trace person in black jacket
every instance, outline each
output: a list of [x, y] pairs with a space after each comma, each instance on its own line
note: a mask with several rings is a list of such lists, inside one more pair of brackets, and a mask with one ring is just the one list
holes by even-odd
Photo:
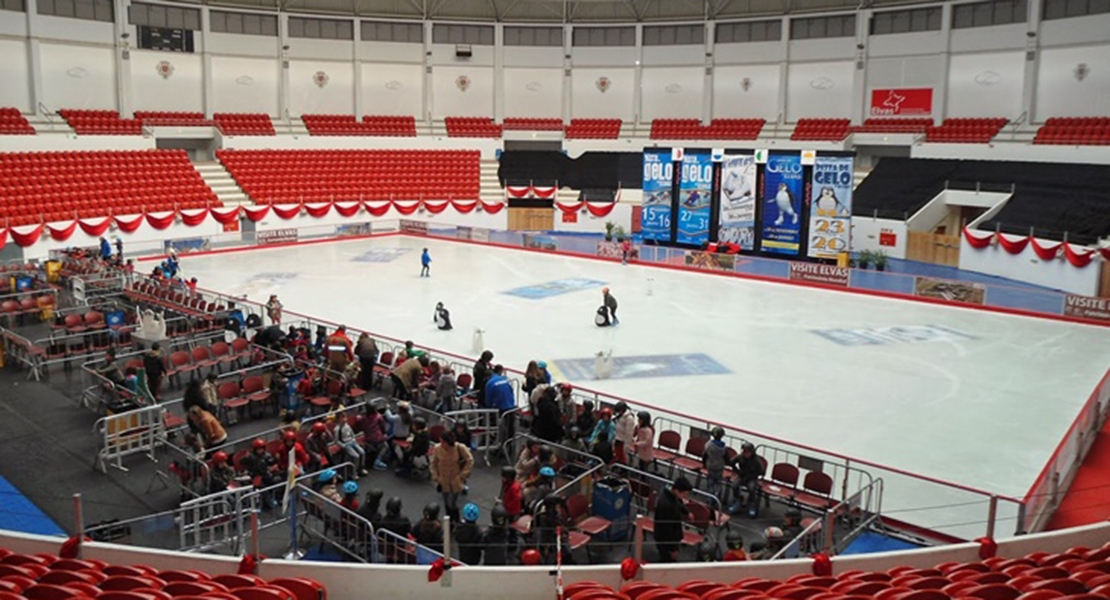
[[679, 476], [672, 485], [664, 489], [657, 499], [655, 514], [655, 538], [656, 546], [660, 555], [660, 562], [671, 563], [678, 561], [678, 553], [684, 533], [683, 522], [689, 512], [685, 504], [685, 500], [692, 488], [691, 484], [684, 476]]
[[558, 443], [563, 438], [564, 432], [561, 415], [556, 398], [557, 393], [554, 387], [548, 387], [541, 392], [541, 396], [536, 406], [536, 413], [533, 417], [532, 426], [532, 434], [546, 441]]
[[393, 533], [397, 537], [387, 536], [384, 545], [384, 550], [388, 562], [395, 563], [404, 562], [402, 555], [407, 544], [404, 540], [408, 537], [412, 529], [411, 521], [401, 513], [403, 503], [399, 497], [391, 497], [386, 504], [386, 513], [380, 524], [380, 529]]
[[730, 464], [736, 476], [733, 483], [733, 493], [734, 503], [728, 508], [732, 514], [743, 513], [750, 518], [757, 516], [759, 501], [759, 481], [764, 474], [765, 468], [756, 453], [754, 445], [746, 441], [742, 446], [740, 453], [733, 458]]
[[480, 515], [480, 508], [475, 503], [468, 503], [462, 508], [462, 522], [455, 528], [454, 537], [458, 545], [460, 560], [467, 565], [475, 566], [481, 563], [483, 550], [483, 533], [477, 522]]
[[438, 503], [432, 502], [425, 506], [423, 513], [423, 518], [413, 527], [412, 534], [416, 542], [438, 553], [442, 553], [443, 549], [443, 529], [439, 517], [440, 507]]
[[512, 531], [508, 527], [509, 514], [501, 504], [496, 504], [491, 512], [491, 519], [492, 525], [484, 532], [482, 540], [484, 555], [484, 564], [488, 566], [501, 566], [507, 564]]
[[384, 491], [378, 488], [374, 488], [366, 492], [364, 499], [357, 512], [367, 520], [374, 529], [378, 529], [381, 525], [383, 517], [380, 511], [381, 502], [384, 495]]
[[478, 407], [485, 408], [485, 390], [486, 384], [492, 375], [492, 371], [491, 362], [494, 356], [491, 351], [485, 350], [473, 367], [472, 371], [473, 381], [473, 388], [477, 393]]
[[162, 379], [166, 371], [163, 354], [159, 342], [154, 342], [149, 351], [143, 355], [143, 365], [146, 375], [149, 389], [156, 400], [160, 401], [160, 391]]

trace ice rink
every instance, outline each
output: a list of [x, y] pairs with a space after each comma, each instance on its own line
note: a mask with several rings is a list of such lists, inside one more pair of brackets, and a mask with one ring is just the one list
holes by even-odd
[[[1110, 329], [826, 290], [450, 242], [395, 236], [185, 258], [184, 274], [198, 277], [201, 287], [265, 301], [270, 293], [278, 294], [286, 308], [470, 357], [473, 327], [481, 327], [496, 361], [521, 370], [531, 358], [555, 364], [554, 375], [592, 388], [892, 466], [1004, 494], [1023, 496], [1110, 364]], [[619, 327], [597, 328], [592, 321], [606, 285], [619, 301]], [[613, 379], [596, 381], [587, 367], [598, 350], [620, 359]], [[441, 300], [451, 310], [454, 331], [440, 332], [432, 323], [433, 306]], [[420, 250], [429, 247], [433, 260], [430, 278], [419, 278]]]

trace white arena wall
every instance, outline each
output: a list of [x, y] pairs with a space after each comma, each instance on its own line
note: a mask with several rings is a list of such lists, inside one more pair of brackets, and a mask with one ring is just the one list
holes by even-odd
[[[940, 31], [870, 36], [871, 8], [857, 11], [855, 37], [789, 40], [792, 20], [814, 16], [781, 17], [782, 40], [714, 44], [715, 22], [706, 23], [705, 44], [653, 46], [642, 44], [644, 24], [635, 24], [637, 45], [617, 47], [575, 46], [570, 42], [575, 25], [565, 25], [564, 47], [509, 47], [502, 43], [504, 24], [495, 23], [494, 45], [472, 45], [473, 57], [456, 58], [454, 44], [432, 43], [432, 22], [424, 22], [424, 43], [321, 40], [287, 37], [289, 13], [279, 13], [279, 37], [209, 32], [208, 6], [200, 6], [202, 30], [194, 32], [195, 55], [135, 50], [136, 28], [123, 20], [130, 0], [117, 3], [117, 24], [38, 15], [32, 1], [26, 13], [0, 10], [0, 73], [9, 84], [0, 89], [0, 103], [33, 114], [67, 108], [225, 112], [264, 112], [279, 118], [309, 113], [414, 115], [420, 122], [454, 116], [589, 118], [621, 118], [627, 122], [648, 123], [655, 118], [758, 118], [789, 123], [805, 117], [837, 117], [859, 122], [868, 116], [871, 90], [893, 88], [932, 88], [932, 117], [1003, 117], [1026, 124], [1055, 116], [1098, 116], [1110, 112], [1110, 13], [1041, 22], [1037, 2], [1025, 24], [952, 29], [952, 4], [943, 4]], [[164, 60], [174, 67], [166, 79], [155, 68]], [[351, 21], [357, 35], [362, 19], [334, 17]], [[131, 33], [127, 53], [120, 34]], [[1075, 75], [1079, 64], [1088, 65], [1082, 78]], [[327, 75], [321, 86], [316, 73]]]

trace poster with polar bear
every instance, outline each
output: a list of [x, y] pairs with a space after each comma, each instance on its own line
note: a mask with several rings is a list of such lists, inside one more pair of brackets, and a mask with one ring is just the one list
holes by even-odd
[[762, 251], [787, 255], [797, 255], [800, 250], [800, 222], [802, 211], [803, 185], [803, 168], [800, 155], [796, 153], [790, 154], [769, 154], [765, 170], [762, 215]]
[[754, 246], [756, 207], [756, 175], [757, 171], [754, 155], [726, 155], [722, 167], [720, 191], [718, 241], [737, 244], [744, 250], [752, 250]]
[[819, 156], [815, 160], [812, 172], [808, 254], [811, 257], [824, 258], [835, 258], [840, 252], [848, 251], [850, 238], [851, 199], [853, 179], [853, 158], [849, 156]]

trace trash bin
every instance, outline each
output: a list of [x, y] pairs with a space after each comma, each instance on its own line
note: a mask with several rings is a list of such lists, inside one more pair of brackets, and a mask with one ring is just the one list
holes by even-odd
[[611, 541], [622, 541], [627, 539], [632, 528], [631, 513], [631, 491], [627, 480], [613, 476], [608, 476], [597, 481], [594, 486], [591, 510], [591, 514], [608, 520], [611, 524], [608, 530], [597, 536], [604, 540]]

